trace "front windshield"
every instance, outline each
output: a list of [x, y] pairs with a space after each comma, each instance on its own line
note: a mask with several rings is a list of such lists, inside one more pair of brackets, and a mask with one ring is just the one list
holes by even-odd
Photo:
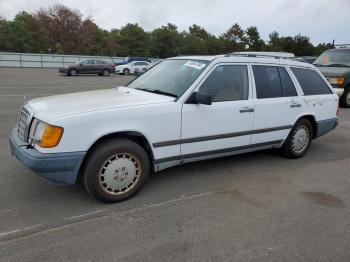
[[208, 61], [196, 60], [174, 59], [172, 60], [166, 60], [161, 62], [139, 77], [129, 84], [128, 87], [150, 92], [158, 93], [175, 97], [180, 97], [190, 86], [205, 69], [209, 63]]
[[343, 67], [341, 66], [350, 67], [350, 49], [346, 50], [338, 49], [334, 49], [336, 50], [330, 50], [325, 52], [319, 57], [318, 57], [314, 63], [314, 65], [319, 66], [336, 66]]

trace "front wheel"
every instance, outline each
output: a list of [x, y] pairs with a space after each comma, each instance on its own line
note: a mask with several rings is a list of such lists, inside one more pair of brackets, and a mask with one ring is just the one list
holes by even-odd
[[150, 162], [147, 154], [141, 146], [134, 142], [127, 139], [112, 139], [106, 141], [95, 148], [89, 155], [83, 169], [83, 180], [86, 190], [95, 198], [106, 203], [111, 203], [125, 200], [136, 194], [142, 187], [149, 175], [150, 171]]
[[130, 70], [127, 68], [123, 70], [123, 74], [125, 75], [129, 75], [130, 74]]
[[289, 158], [299, 158], [305, 155], [308, 151], [311, 145], [312, 140], [313, 136], [313, 130], [312, 125], [308, 119], [304, 118], [298, 120], [291, 131], [284, 144], [281, 149], [282, 154]]
[[340, 103], [342, 107], [349, 108], [350, 108], [350, 87], [349, 87], [345, 89], [343, 94], [340, 99]]
[[76, 69], [72, 68], [74, 69], [70, 69], [68, 73], [69, 76], [77, 76], [78, 73]]

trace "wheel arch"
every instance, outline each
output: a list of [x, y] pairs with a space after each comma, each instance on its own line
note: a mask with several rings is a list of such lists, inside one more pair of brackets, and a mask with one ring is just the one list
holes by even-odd
[[304, 119], [302, 118], [309, 120], [312, 126], [313, 130], [313, 139], [317, 138], [316, 137], [317, 131], [317, 124], [315, 116], [311, 114], [301, 115], [295, 122], [294, 124], [295, 126], [295, 123], [301, 119]]
[[[84, 158], [80, 167], [80, 171], [84, 166], [86, 161], [92, 151], [99, 145], [105, 141], [110, 139], [121, 138], [125, 138], [130, 140], [140, 145], [146, 152], [149, 158], [150, 162], [150, 164], [154, 163], [154, 156], [153, 151], [151, 145], [145, 135], [137, 131], [121, 131], [117, 132], [106, 134], [96, 140], [89, 148]], [[80, 178], [81, 174], [79, 174]]]
[[79, 72], [78, 68], [74, 67], [72, 67], [68, 69], [68, 73], [69, 72], [72, 70], [75, 70], [78, 74]]

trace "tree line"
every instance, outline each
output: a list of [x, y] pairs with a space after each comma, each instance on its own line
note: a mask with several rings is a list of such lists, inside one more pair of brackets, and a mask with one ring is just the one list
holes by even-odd
[[233, 24], [227, 31], [217, 36], [210, 33], [204, 28], [195, 24], [189, 27], [187, 31], [179, 31], [176, 25], [169, 23], [148, 33], [137, 24], [128, 23], [120, 28], [108, 31], [98, 27], [91, 17], [84, 18], [79, 10], [69, 8], [59, 3], [46, 9], [42, 8], [32, 13], [23, 11], [17, 14], [14, 19], [10, 21], [0, 17], [0, 51], [32, 53], [45, 53], [91, 55], [116, 56], [142, 56], [160, 58], [189, 54], [194, 55], [211, 55], [228, 53], [238, 51], [283, 51], [293, 53], [297, 56], [318, 55], [333, 46], [329, 43], [322, 43], [315, 46], [311, 43], [309, 38], [300, 34], [293, 36], [281, 36], [276, 30], [270, 34], [268, 41], [264, 41], [261, 37], [257, 27], [253, 26], [244, 29], [237, 23]]

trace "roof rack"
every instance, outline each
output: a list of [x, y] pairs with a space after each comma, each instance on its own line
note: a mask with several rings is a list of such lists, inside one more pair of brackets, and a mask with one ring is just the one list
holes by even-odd
[[226, 53], [225, 57], [236, 56], [249, 57], [262, 58], [266, 58], [285, 59], [295, 59], [295, 55], [291, 53], [283, 52], [235, 52], [227, 54]]

